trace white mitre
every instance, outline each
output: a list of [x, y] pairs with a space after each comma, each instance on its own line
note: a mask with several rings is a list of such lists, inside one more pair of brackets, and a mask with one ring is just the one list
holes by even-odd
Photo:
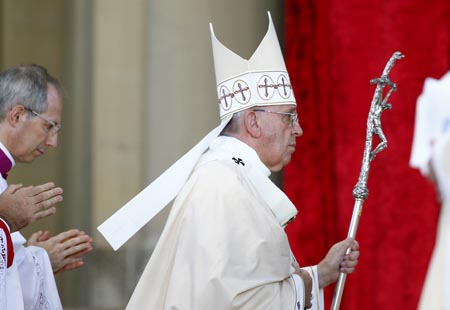
[[269, 12], [268, 11], [269, 25], [268, 30], [257, 49], [249, 60], [244, 59], [223, 45], [216, 37], [211, 23], [210, 26], [216, 76], [218, 99], [221, 119], [240, 111], [256, 106], [262, 106], [284, 104], [289, 104], [296, 105], [296, 102], [275, 29]]
[[269, 12], [269, 26], [266, 34], [257, 49], [249, 60], [245, 60], [227, 48], [217, 40], [210, 24], [220, 112], [221, 124], [214, 129], [195, 146], [154, 181], [98, 227], [99, 231], [116, 251], [119, 248], [176, 197], [187, 180], [199, 158], [212, 142], [222, 131], [235, 113], [256, 106], [287, 104], [297, 105], [296, 103], [280, 47], [270, 14]]

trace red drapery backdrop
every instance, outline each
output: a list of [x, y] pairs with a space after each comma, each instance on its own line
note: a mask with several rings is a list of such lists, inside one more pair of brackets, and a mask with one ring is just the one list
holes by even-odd
[[[364, 146], [367, 115], [375, 88], [369, 84], [369, 80], [380, 76], [387, 61], [394, 51], [400, 51], [407, 56], [397, 63], [389, 76], [398, 86], [398, 91], [391, 96], [392, 110], [384, 112], [382, 118], [384, 132], [390, 145], [372, 162], [368, 185], [369, 195], [365, 203], [357, 235], [361, 250], [360, 262], [355, 273], [347, 278], [341, 309], [416, 309], [434, 244], [439, 210], [433, 186], [416, 171], [408, 167], [414, 124], [416, 100], [421, 91], [425, 77], [439, 78], [450, 69], [450, 0], [421, 1], [392, 0], [388, 1], [368, 0], [287, 0], [285, 6], [285, 41], [286, 61], [296, 95], [301, 124], [305, 134], [298, 139], [297, 150], [284, 172], [284, 190], [300, 210], [297, 219], [287, 227], [287, 231], [294, 253], [303, 265], [316, 264], [326, 253], [332, 244], [346, 237], [354, 203], [352, 191], [359, 174]], [[326, 289], [326, 308], [330, 307], [334, 286]]]

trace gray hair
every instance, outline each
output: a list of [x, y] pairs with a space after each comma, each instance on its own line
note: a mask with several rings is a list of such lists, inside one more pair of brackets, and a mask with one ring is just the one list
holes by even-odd
[[28, 65], [20, 65], [6, 70], [0, 73], [0, 119], [3, 119], [9, 109], [17, 105], [22, 105], [27, 108], [35, 111], [39, 113], [44, 113], [47, 109], [47, 102], [48, 84], [52, 84], [56, 89], [60, 95], [62, 94], [60, 82], [55, 78], [49, 74], [45, 68], [39, 65], [33, 64]]
[[242, 110], [233, 114], [232, 118], [223, 130], [221, 134], [222, 135], [229, 135], [238, 134], [240, 131], [242, 127], [242, 121], [243, 117], [246, 112], [246, 110]]

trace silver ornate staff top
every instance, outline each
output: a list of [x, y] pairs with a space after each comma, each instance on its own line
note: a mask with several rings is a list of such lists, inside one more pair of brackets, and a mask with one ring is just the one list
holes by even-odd
[[[391, 57], [387, 63], [380, 78], [373, 79], [369, 82], [372, 84], [377, 84], [372, 101], [367, 121], [366, 140], [362, 163], [361, 169], [358, 181], [353, 190], [353, 198], [366, 199], [368, 195], [367, 183], [370, 166], [370, 162], [374, 159], [376, 155], [387, 147], [387, 140], [382, 130], [381, 117], [382, 113], [386, 110], [391, 109], [392, 105], [387, 102], [392, 92], [397, 90], [397, 86], [389, 79], [388, 75], [397, 60], [404, 58], [403, 53], [396, 51]], [[376, 134], [380, 140], [379, 144], [372, 150], [372, 142], [373, 134]], [[390, 88], [385, 97], [383, 99], [383, 90], [387, 84]]]
[[[363, 204], [368, 195], [367, 183], [370, 166], [370, 162], [374, 159], [376, 155], [387, 147], [387, 140], [383, 132], [381, 122], [381, 116], [384, 111], [391, 108], [391, 104], [387, 102], [392, 92], [397, 90], [396, 84], [389, 79], [388, 75], [396, 61], [403, 58], [403, 54], [397, 51], [391, 57], [387, 63], [382, 73], [381, 77], [371, 80], [370, 84], [377, 84], [369, 112], [367, 121], [366, 138], [362, 164], [358, 181], [353, 190], [353, 196], [355, 199], [355, 203], [348, 233], [348, 237], [355, 238], [362, 210]], [[346, 274], [341, 272], [339, 276], [335, 290], [331, 310], [339, 310], [341, 300], [346, 278]], [[380, 143], [372, 150], [372, 140], [374, 134], [378, 136]], [[383, 99], [383, 90], [387, 84], [390, 88], [385, 97]], [[346, 253], [349, 254], [352, 249], [348, 249]]]

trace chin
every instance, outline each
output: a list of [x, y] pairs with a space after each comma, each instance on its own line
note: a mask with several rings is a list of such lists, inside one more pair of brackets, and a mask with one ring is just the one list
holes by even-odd
[[18, 159], [18, 162], [23, 163], [31, 163], [37, 158], [41, 156], [41, 154], [29, 154], [31, 155]]
[[290, 163], [291, 159], [291, 155], [288, 156], [288, 158], [287, 156], [283, 162], [283, 168]]
[[25, 163], [32, 163], [34, 161], [36, 157], [31, 157], [33, 158], [27, 158], [20, 161], [18, 162]]
[[277, 167], [279, 166], [269, 169], [271, 172], [275, 173], [281, 171], [283, 167], [281, 166]]

